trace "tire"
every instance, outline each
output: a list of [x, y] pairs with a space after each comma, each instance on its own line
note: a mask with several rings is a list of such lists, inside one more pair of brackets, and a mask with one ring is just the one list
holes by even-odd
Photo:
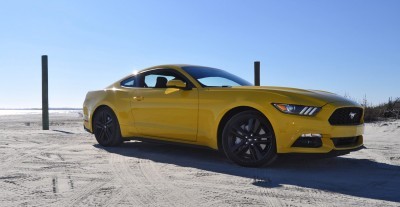
[[276, 140], [272, 126], [266, 117], [256, 111], [249, 110], [241, 112], [231, 117], [229, 121], [225, 124], [222, 135], [222, 145], [224, 153], [230, 160], [239, 165], [247, 167], [258, 167], [270, 164], [275, 161], [277, 157], [276, 148]]
[[95, 114], [93, 120], [94, 135], [95, 135], [97, 142], [101, 145], [105, 147], [117, 146], [121, 144], [123, 141], [121, 136], [120, 127], [116, 116], [113, 111], [109, 108], [107, 107], [103, 107], [98, 110]]

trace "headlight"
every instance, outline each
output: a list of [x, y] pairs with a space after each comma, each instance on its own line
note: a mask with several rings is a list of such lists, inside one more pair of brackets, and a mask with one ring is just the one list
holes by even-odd
[[283, 113], [308, 116], [313, 116], [317, 114], [320, 110], [321, 109], [320, 107], [308, 106], [298, 105], [290, 104], [274, 103], [273, 106]]

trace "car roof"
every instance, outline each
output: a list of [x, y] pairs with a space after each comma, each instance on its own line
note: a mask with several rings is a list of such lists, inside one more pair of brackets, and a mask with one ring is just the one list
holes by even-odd
[[206, 67], [204, 66], [188, 64], [162, 64], [164, 65], [160, 65], [154, 66], [137, 71], [139, 72], [144, 71], [150, 69], [156, 69], [154, 68], [161, 69], [175, 68], [190, 67]]
[[188, 64], [165, 64], [161, 65], [158, 65], [142, 69], [134, 72], [125, 76], [119, 80], [115, 82], [106, 88], [114, 87], [115, 85], [119, 85], [121, 81], [122, 81], [133, 76], [139, 74], [137, 73], [142, 73], [142, 72], [154, 69], [162, 69], [160, 70], [169, 69], [174, 69], [183, 70], [180, 68], [185, 67], [205, 67], [207, 66], [203, 66]]

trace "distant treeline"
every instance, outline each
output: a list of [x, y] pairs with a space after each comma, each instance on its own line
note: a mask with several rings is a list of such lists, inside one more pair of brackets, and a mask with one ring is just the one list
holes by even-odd
[[365, 112], [364, 117], [365, 122], [371, 122], [378, 121], [391, 118], [392, 119], [400, 119], [400, 98], [393, 99], [391, 98], [385, 103], [375, 106], [369, 105], [365, 97], [362, 104], [365, 108]]

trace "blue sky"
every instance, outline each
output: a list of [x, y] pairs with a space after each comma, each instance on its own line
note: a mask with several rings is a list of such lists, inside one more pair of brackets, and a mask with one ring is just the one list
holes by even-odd
[[133, 71], [154, 65], [170, 63], [183, 63], [217, 67], [238, 75], [253, 82], [253, 61], [257, 60], [261, 61], [261, 84], [325, 90], [342, 95], [347, 94], [359, 102], [365, 94], [370, 103], [377, 104], [385, 101], [390, 97], [400, 97], [400, 1], [371, 1], [363, 0], [311, 1], [221, 0], [187, 1], [182, 0], [112, 1], [50, 1], [36, 1], [2, 0], [0, 4], [0, 67], [1, 75], [0, 84], [1, 108], [41, 107], [41, 55], [49, 55], [50, 107], [81, 107], [86, 91], [101, 89]]

